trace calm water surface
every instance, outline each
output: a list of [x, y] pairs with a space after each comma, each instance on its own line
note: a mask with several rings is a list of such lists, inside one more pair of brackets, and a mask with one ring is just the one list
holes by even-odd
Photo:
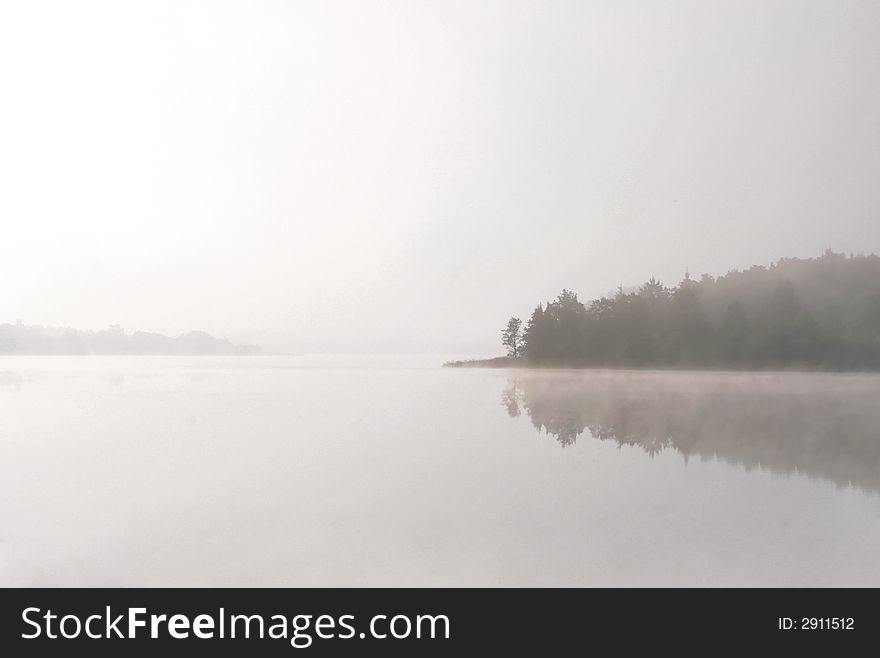
[[408, 585], [880, 585], [880, 376], [844, 375], [468, 370], [436, 368], [437, 359], [247, 357], [1, 357], [0, 362], [0, 585], [268, 585], [311, 586]]

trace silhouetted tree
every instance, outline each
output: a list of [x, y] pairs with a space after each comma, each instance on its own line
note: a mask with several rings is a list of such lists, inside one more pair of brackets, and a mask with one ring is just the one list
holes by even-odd
[[524, 356], [536, 363], [542, 361], [545, 355], [543, 350], [548, 346], [547, 323], [543, 307], [540, 303], [533, 312], [528, 322], [524, 333], [523, 348]]
[[532, 314], [525, 332], [525, 356], [531, 361], [537, 363], [569, 363], [577, 360], [586, 352], [586, 308], [579, 302], [576, 293], [564, 289], [554, 301], [547, 303], [546, 308], [539, 305]]
[[640, 287], [639, 291], [639, 295], [644, 298], [652, 300], [663, 299], [669, 296], [667, 289], [658, 281], [652, 276], [650, 280]]
[[545, 319], [550, 342], [549, 351], [553, 361], [560, 362], [576, 361], [580, 355], [584, 336], [584, 327], [585, 307], [578, 301], [577, 294], [564, 288], [555, 301], [548, 303], [545, 313]]
[[515, 358], [520, 356], [522, 341], [522, 331], [521, 329], [522, 323], [520, 319], [515, 317], [511, 317], [502, 333], [502, 344], [506, 347], [508, 356]]

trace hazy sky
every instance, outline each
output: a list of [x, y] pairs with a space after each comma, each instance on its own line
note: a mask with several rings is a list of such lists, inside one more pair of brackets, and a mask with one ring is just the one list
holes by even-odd
[[880, 252], [880, 3], [837, 0], [646, 2], [440, 2], [181, 2], [28, 2], [0, 4], [0, 320], [94, 328], [113, 324], [174, 334], [194, 327], [274, 349], [494, 353], [500, 328], [512, 313], [525, 317], [536, 303], [569, 286], [587, 298], [655, 276], [676, 283], [685, 271], [718, 273], [787, 255], [810, 256], [825, 250]]

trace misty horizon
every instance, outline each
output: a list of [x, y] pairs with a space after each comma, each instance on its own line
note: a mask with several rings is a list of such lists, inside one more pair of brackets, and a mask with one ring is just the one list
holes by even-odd
[[880, 170], [880, 45], [875, 37], [880, 5], [868, 2], [607, 3], [549, 2], [370, 4], [344, 1], [315, 5], [269, 1], [244, 12], [220, 3], [59, 3], [9, 3], [0, 14], [0, 67], [5, 101], [0, 110], [3, 238], [0, 242], [0, 318], [96, 331], [112, 324], [174, 336], [194, 328], [274, 352], [436, 352], [484, 355], [494, 350], [498, 322], [567, 287], [589, 298], [653, 278], [674, 283], [688, 269], [697, 276], [793, 256], [880, 251], [880, 190], [874, 183]]
[[[288, 345], [287, 349], [266, 349], [262, 344], [248, 343], [234, 339], [241, 333], [233, 331], [215, 337], [199, 328], [188, 328], [175, 336], [181, 338], [189, 334], [204, 334], [213, 339], [225, 340], [232, 346], [245, 348], [241, 353], [254, 353], [254, 349], [266, 354], [293, 355], [309, 353], [318, 354], [379, 354], [388, 353], [415, 354], [457, 354], [478, 357], [490, 356], [499, 351], [497, 342], [480, 353], [475, 347], [468, 349], [467, 345], [489, 344], [489, 340], [462, 342], [457, 349], [446, 344], [435, 345], [411, 344], [397, 345], [383, 344], [366, 346], [356, 343], [335, 343], [330, 345], [310, 342], [294, 343], [285, 340], [284, 332], [278, 332], [272, 339], [273, 332], [260, 332], [244, 335], [261, 335], [267, 338], [270, 345]], [[7, 331], [15, 327], [26, 327], [39, 334], [54, 337], [70, 334], [92, 335], [110, 331], [127, 331], [123, 326], [113, 323], [87, 328], [58, 325], [29, 324], [17, 318], [13, 321], [0, 322], [0, 353], [11, 353], [15, 351], [4, 347], [3, 328]], [[810, 262], [811, 258], [780, 257], [765, 265], [756, 263], [743, 267], [735, 267], [716, 275], [704, 272], [690, 280], [690, 269], [686, 267], [680, 281], [715, 279], [757, 270], [772, 269], [784, 262]], [[644, 285], [629, 285], [619, 284], [616, 290], [598, 295], [596, 301], [600, 299], [613, 298], [618, 294], [637, 294]], [[133, 334], [141, 334], [147, 336], [158, 336], [164, 339], [174, 338], [155, 331], [139, 327], [132, 329]], [[849, 258], [875, 258], [875, 252], [863, 252], [849, 253]], [[822, 255], [846, 257], [846, 254], [835, 253], [832, 249], [825, 249]], [[53, 350], [25, 352], [36, 354], [52, 354]], [[143, 353], [172, 353], [176, 352], [148, 351]], [[520, 300], [519, 306], [529, 306]], [[657, 281], [653, 274], [649, 281]], [[72, 354], [63, 350], [56, 353]], [[863, 290], [855, 293], [867, 292]]]
[[[115, 588], [100, 610], [127, 597], [171, 629], [200, 599], [170, 588], [219, 587], [209, 605], [242, 614], [252, 640], [272, 594], [245, 588], [347, 587], [345, 595], [280, 593], [279, 610], [321, 626], [369, 587], [387, 589], [388, 605], [366, 591], [352, 648], [373, 650], [372, 622], [381, 617], [391, 638], [419, 640], [419, 615], [450, 614], [460, 639], [481, 634], [480, 614], [500, 628], [484, 634], [500, 652], [505, 637], [562, 637], [589, 616], [604, 631], [608, 617], [510, 590], [469, 620], [445, 600], [489, 601], [454, 588], [880, 586], [880, 130], [880, 3], [875, 0], [230, 0], [37, 0], [0, 3], [0, 441], [0, 586]], [[761, 604], [716, 617], [718, 639], [788, 631], [778, 614], [842, 614], [810, 629], [842, 631], [870, 620], [849, 606], [776, 606], [761, 592]], [[412, 653], [473, 653], [474, 646], [389, 642], [381, 647]], [[709, 623], [676, 607], [671, 640]], [[64, 591], [70, 614], [57, 620], [64, 641], [87, 597]], [[48, 609], [49, 595], [15, 594], [32, 609]], [[639, 618], [613, 613], [627, 632], [648, 627]], [[418, 588], [450, 588], [419, 600]], [[712, 610], [701, 593], [693, 609]]]
[[173, 337], [152, 332], [136, 331], [130, 334], [118, 325], [111, 325], [105, 329], [97, 331], [83, 331], [67, 327], [47, 327], [36, 325], [26, 325], [19, 321], [14, 324], [0, 323], [0, 354], [63, 355], [119, 354], [148, 355], [168, 355], [223, 354], [252, 355], [261, 353], [259, 346], [235, 344], [225, 338], [218, 338], [199, 330], [192, 330]]

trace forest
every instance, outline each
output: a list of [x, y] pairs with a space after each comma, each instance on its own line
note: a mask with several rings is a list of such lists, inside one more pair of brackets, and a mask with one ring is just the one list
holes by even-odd
[[845, 255], [828, 250], [818, 258], [784, 258], [767, 266], [756, 265], [744, 271], [734, 270], [718, 278], [705, 274], [693, 279], [688, 272], [677, 286], [668, 287], [653, 278], [632, 292], [619, 288], [616, 293], [584, 304], [571, 290], [563, 290], [556, 299], [537, 306], [525, 324], [515, 317], [509, 320], [501, 336], [509, 358], [491, 362], [495, 365], [510, 365], [511, 359], [523, 365], [579, 367], [773, 369], [874, 370], [880, 368], [880, 258], [876, 255]]

